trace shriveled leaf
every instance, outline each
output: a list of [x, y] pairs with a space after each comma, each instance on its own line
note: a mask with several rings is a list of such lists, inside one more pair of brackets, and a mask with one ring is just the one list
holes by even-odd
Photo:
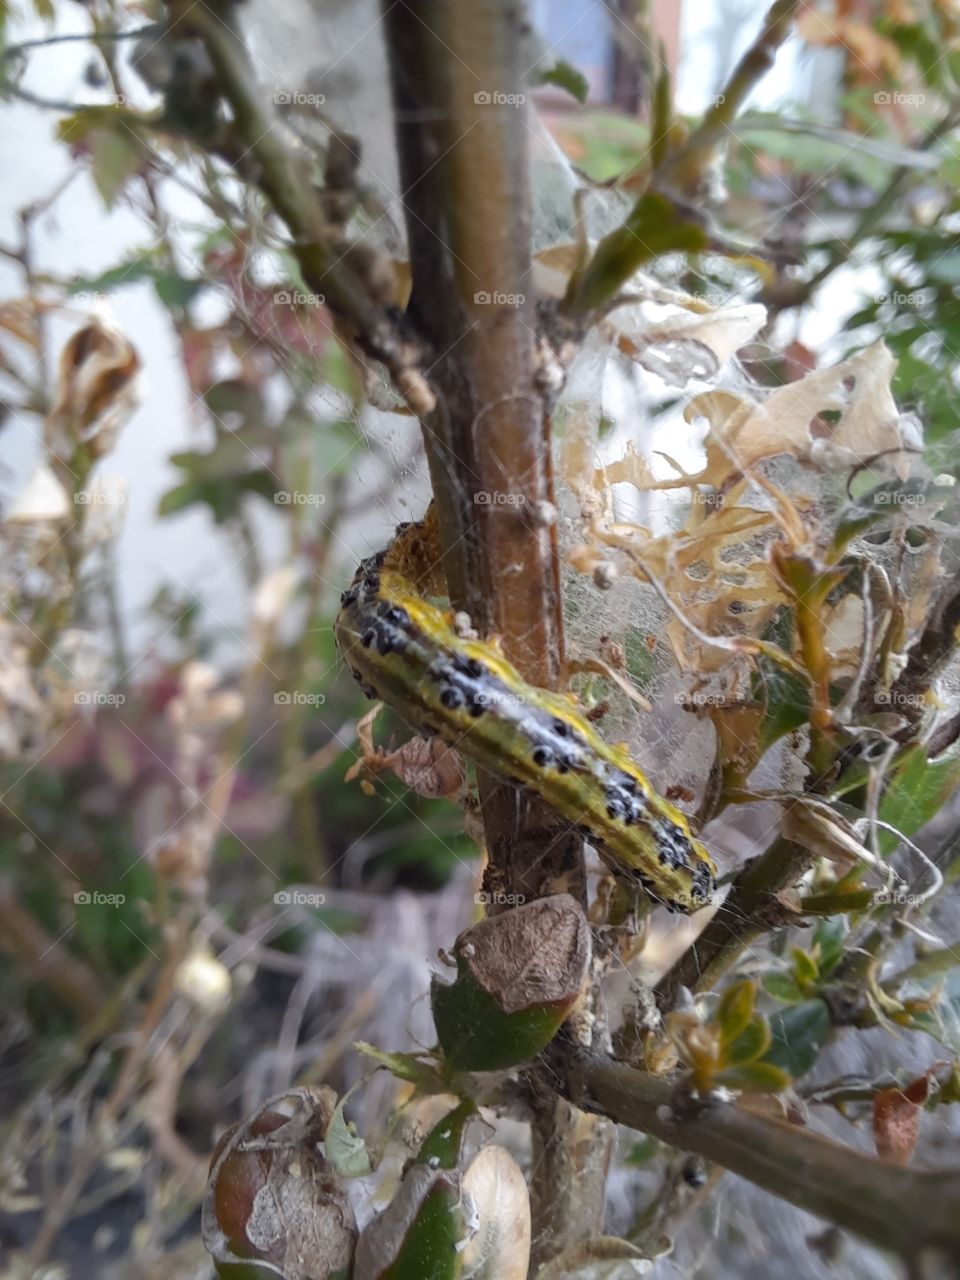
[[457, 980], [450, 986], [433, 979], [431, 1001], [441, 1046], [448, 1066], [455, 1070], [493, 1070], [515, 1065], [536, 1055], [550, 1041], [579, 998], [590, 953], [589, 931], [581, 907], [569, 894], [557, 894], [487, 918], [460, 935], [454, 950], [458, 966]]
[[611, 1236], [597, 1236], [569, 1248], [543, 1266], [536, 1274], [536, 1280], [627, 1280], [651, 1273], [655, 1264], [649, 1255], [627, 1240]]
[[344, 1099], [339, 1102], [327, 1127], [324, 1139], [324, 1149], [328, 1160], [341, 1177], [363, 1177], [370, 1173], [372, 1168], [369, 1154], [363, 1139], [356, 1130], [356, 1126], [344, 1117]]
[[882, 1158], [902, 1166], [909, 1164], [919, 1137], [922, 1105], [909, 1097], [900, 1088], [889, 1088], [876, 1093], [873, 1102], [873, 1130], [877, 1153]]
[[381, 754], [380, 767], [390, 770], [407, 786], [419, 795], [429, 798], [452, 798], [461, 792], [465, 776], [462, 760], [458, 753], [437, 737], [426, 739], [418, 737], [406, 741], [397, 751]]
[[513, 1157], [502, 1147], [492, 1145], [484, 1148], [471, 1163], [463, 1178], [463, 1193], [472, 1200], [477, 1229], [463, 1252], [463, 1280], [527, 1280], [531, 1243], [531, 1218], [529, 1194], [523, 1174]]
[[256, 1262], [289, 1280], [329, 1280], [348, 1269], [356, 1240], [356, 1222], [344, 1189], [330, 1163], [318, 1153], [318, 1144], [331, 1117], [335, 1096], [330, 1089], [294, 1090], [272, 1099], [222, 1137], [215, 1150], [202, 1210], [203, 1242], [218, 1266], [236, 1266]]
[[60, 357], [56, 398], [47, 420], [47, 430], [52, 448], [62, 458], [71, 458], [80, 444], [93, 457], [102, 456], [113, 448], [117, 433], [136, 405], [140, 362], [136, 352], [125, 335], [102, 319], [94, 318], [73, 333], [65, 344]]

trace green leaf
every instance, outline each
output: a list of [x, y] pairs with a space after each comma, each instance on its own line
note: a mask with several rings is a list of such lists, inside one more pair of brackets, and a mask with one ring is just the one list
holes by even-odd
[[770, 1018], [772, 1042], [764, 1058], [765, 1062], [781, 1068], [794, 1079], [801, 1077], [814, 1065], [830, 1034], [831, 1025], [828, 1007], [823, 999], [815, 998], [776, 1012]]
[[501, 1070], [530, 1060], [547, 1046], [570, 1011], [569, 1003], [554, 1005], [539, 1004], [511, 1013], [505, 1012], [493, 996], [482, 988], [463, 966], [454, 984], [445, 984], [434, 979], [431, 989], [431, 1002], [438, 1034], [447, 1066], [454, 1071], [478, 1071]]
[[780, 973], [770, 973], [763, 978], [762, 985], [765, 991], [779, 1001], [793, 1004], [802, 1002], [805, 998], [804, 994], [797, 985], [792, 976]]
[[137, 283], [145, 279], [153, 278], [156, 269], [152, 257], [152, 251], [146, 251], [98, 275], [91, 277], [78, 277], [71, 281], [67, 293], [72, 296], [78, 293], [108, 293], [120, 287]]
[[724, 991], [714, 1019], [720, 1030], [722, 1040], [725, 1045], [730, 1045], [745, 1031], [753, 1016], [757, 990], [755, 982], [748, 978], [734, 983]]
[[742, 1065], [762, 1058], [771, 1044], [771, 1031], [767, 1018], [758, 1014], [734, 1040], [725, 1046], [721, 1056], [724, 1068]]
[[[917, 746], [908, 750], [898, 763], [879, 807], [879, 817], [909, 837], [938, 813], [960, 784], [960, 755], [955, 754], [934, 764], [929, 762], [922, 747]], [[882, 851], [888, 855], [895, 851], [900, 842], [894, 834], [880, 830], [878, 834], [878, 842]]]
[[760, 728], [758, 759], [775, 742], [806, 724], [810, 714], [810, 689], [808, 683], [798, 676], [774, 663], [762, 660], [762, 672], [757, 678], [757, 688], [765, 699], [766, 713]]
[[814, 937], [815, 944], [819, 949], [819, 971], [821, 978], [828, 976], [836, 967], [844, 955], [844, 943], [849, 930], [849, 923], [844, 915], [837, 915], [821, 922], [817, 927]]
[[646, 1164], [658, 1154], [661, 1148], [661, 1144], [656, 1138], [647, 1137], [642, 1140], [633, 1144], [623, 1158], [623, 1163], [628, 1165], [635, 1166]]
[[327, 1128], [324, 1138], [324, 1148], [326, 1157], [340, 1175], [347, 1178], [365, 1176], [371, 1172], [372, 1166], [365, 1143], [358, 1133], [354, 1124], [346, 1119], [344, 1112], [345, 1097], [336, 1106]]
[[441, 1179], [424, 1201], [415, 1219], [406, 1231], [402, 1246], [394, 1262], [382, 1272], [382, 1280], [457, 1280], [462, 1270], [462, 1242], [464, 1227], [460, 1195]]
[[129, 130], [118, 128], [96, 128], [91, 136], [92, 174], [94, 182], [108, 210], [112, 210], [124, 185], [140, 168], [143, 161], [143, 153], [139, 142]]
[[162, 517], [175, 514], [202, 500], [202, 488], [199, 483], [191, 481], [175, 487], [162, 495], [158, 505], [158, 515]]
[[802, 989], [815, 986], [819, 978], [819, 967], [814, 957], [798, 948], [792, 948], [794, 960], [794, 971], [798, 987]]
[[417, 1055], [412, 1053], [386, 1052], [366, 1042], [354, 1042], [354, 1049], [361, 1054], [372, 1059], [387, 1069], [397, 1078], [415, 1085], [418, 1090], [428, 1094], [442, 1091], [443, 1084], [434, 1066]]
[[689, 217], [669, 198], [657, 192], [646, 192], [638, 201], [622, 225], [603, 238], [584, 270], [572, 275], [563, 306], [573, 314], [585, 314], [608, 302], [635, 272], [658, 257], [674, 252], [698, 252], [708, 247], [708, 237], [703, 227]]
[[788, 1087], [790, 1083], [790, 1076], [781, 1068], [768, 1061], [756, 1061], [726, 1069], [718, 1073], [714, 1078], [716, 1083], [726, 1087], [745, 1091], [764, 1092], [778, 1092]]
[[582, 105], [586, 102], [589, 91], [589, 83], [586, 77], [570, 63], [564, 59], [558, 59], [554, 66], [540, 75], [539, 83], [555, 85], [568, 93]]
[[478, 1115], [477, 1109], [472, 1100], [466, 1099], [456, 1108], [443, 1117], [427, 1136], [422, 1144], [416, 1162], [423, 1164], [432, 1164], [437, 1168], [452, 1169], [457, 1167], [462, 1152], [464, 1139], [469, 1122]]
[[169, 309], [182, 309], [190, 303], [199, 291], [207, 286], [203, 280], [185, 278], [174, 272], [159, 272], [154, 275], [154, 286], [158, 299]]

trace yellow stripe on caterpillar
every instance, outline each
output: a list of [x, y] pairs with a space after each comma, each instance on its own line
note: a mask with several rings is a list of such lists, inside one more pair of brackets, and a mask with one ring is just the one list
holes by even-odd
[[385, 700], [419, 731], [436, 734], [481, 767], [533, 791], [589, 839], [613, 873], [639, 883], [652, 897], [674, 910], [693, 911], [709, 902], [714, 892], [716, 868], [702, 843], [694, 837], [684, 814], [657, 793], [628, 752], [605, 742], [569, 697], [528, 684], [494, 644], [457, 635], [449, 615], [422, 598], [386, 551], [364, 561], [342, 600], [335, 627], [339, 649], [366, 694]]

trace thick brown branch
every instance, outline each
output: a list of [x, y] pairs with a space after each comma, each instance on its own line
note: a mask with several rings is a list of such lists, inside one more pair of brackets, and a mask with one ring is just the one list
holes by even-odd
[[955, 1261], [960, 1258], [960, 1171], [929, 1172], [906, 1169], [861, 1154], [806, 1130], [726, 1103], [712, 1103], [700, 1108], [680, 1098], [673, 1084], [604, 1057], [580, 1055], [561, 1065], [564, 1091], [580, 1106], [652, 1135], [677, 1148], [697, 1153], [794, 1205], [849, 1230], [876, 1245], [913, 1258], [926, 1250], [939, 1250]]
[[[509, 656], [531, 682], [555, 688], [562, 672], [563, 647], [556, 537], [549, 518], [553, 496], [547, 403], [538, 379], [536, 307], [533, 294], [529, 181], [522, 73], [525, 26], [520, 5], [506, 0], [488, 0], [458, 7], [441, 0], [385, 5], [402, 183], [413, 280], [409, 316], [439, 354], [430, 372], [438, 407], [423, 423], [452, 601], [468, 612], [481, 633], [498, 633]], [[571, 892], [583, 894], [582, 862], [577, 843], [540, 803], [484, 777], [480, 786], [491, 864], [509, 890], [530, 900], [562, 876]]]
[[[563, 670], [563, 639], [549, 431], [549, 400], [539, 380], [536, 306], [533, 294], [529, 165], [522, 76], [526, 28], [522, 8], [512, 0], [475, 0], [463, 6], [444, 0], [408, 0], [385, 8], [413, 288], [408, 313], [438, 354], [429, 376], [437, 394], [437, 410], [423, 420], [451, 598], [482, 632], [500, 634], [505, 651], [530, 681], [556, 688]], [[537, 1263], [571, 1243], [601, 1231], [611, 1130], [606, 1122], [582, 1114], [562, 1099], [550, 1098], [538, 1110], [532, 1127], [537, 1170], [531, 1191]], [[484, 775], [479, 788], [493, 885], [529, 901], [558, 885], [586, 898], [581, 841], [539, 801]]]

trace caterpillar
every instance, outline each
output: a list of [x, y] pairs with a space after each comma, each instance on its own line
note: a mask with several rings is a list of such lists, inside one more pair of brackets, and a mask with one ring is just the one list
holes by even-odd
[[[689, 912], [706, 904], [714, 893], [716, 867], [702, 843], [693, 836], [686, 817], [656, 791], [625, 749], [608, 744], [578, 709], [571, 697], [528, 684], [501, 652], [497, 642], [463, 638], [453, 626], [453, 616], [428, 602], [397, 567], [396, 543], [362, 562], [342, 601], [335, 625], [338, 647], [366, 696], [383, 699], [420, 731], [438, 735], [477, 765], [537, 794], [590, 841], [613, 874], [639, 884], [652, 898], [673, 910]], [[401, 541], [420, 526], [405, 525], [396, 531]]]

